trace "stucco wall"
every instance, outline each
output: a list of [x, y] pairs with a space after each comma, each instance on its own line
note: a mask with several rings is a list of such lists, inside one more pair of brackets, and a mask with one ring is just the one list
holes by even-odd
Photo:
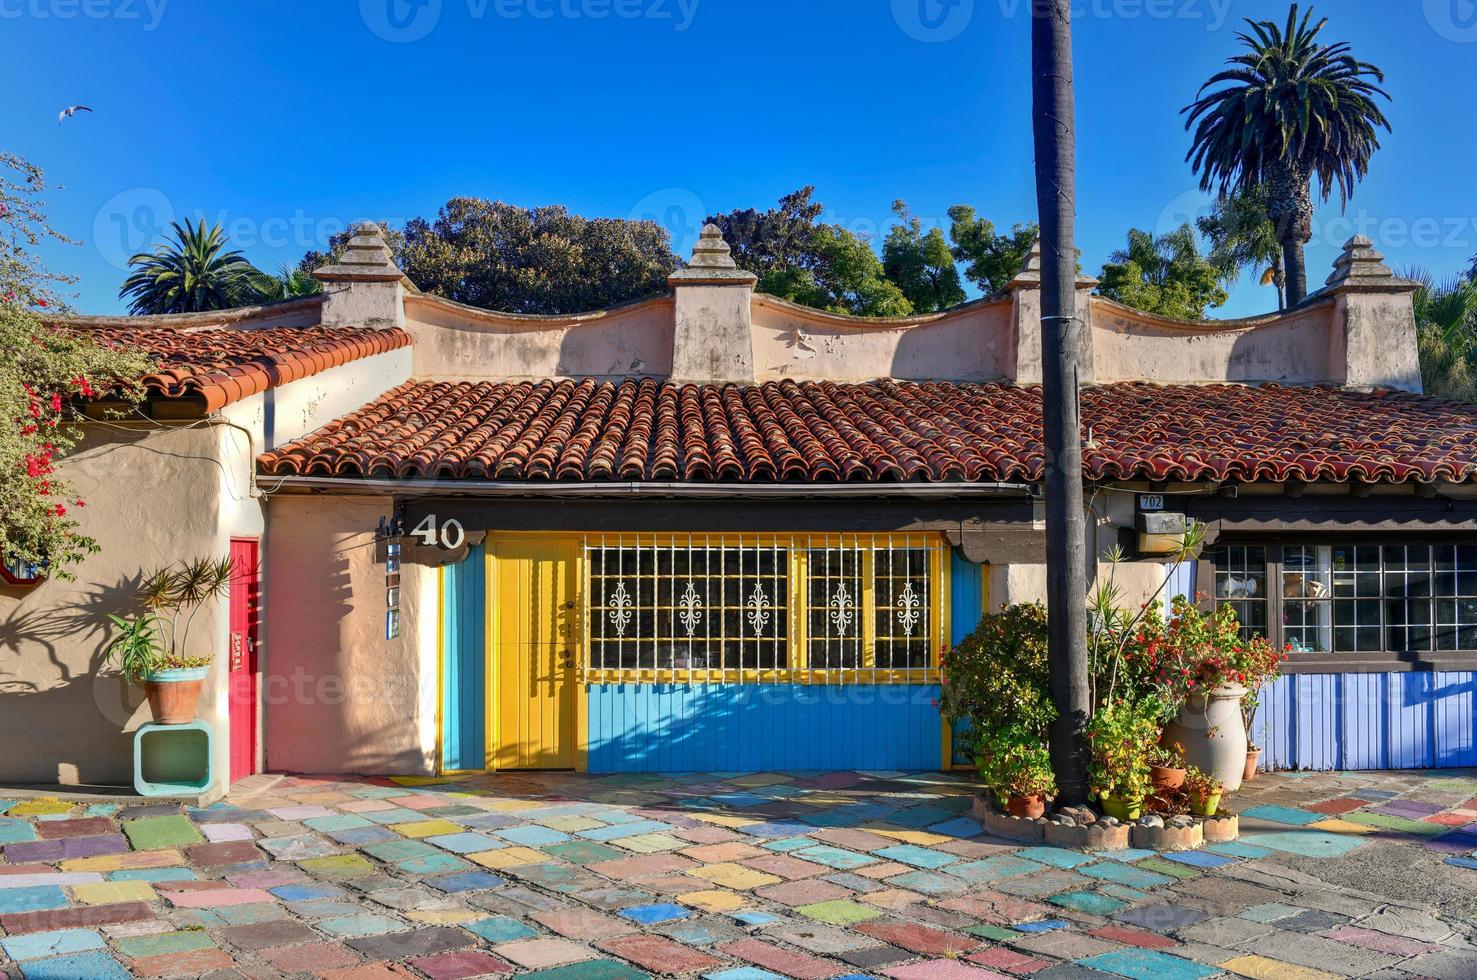
[[672, 370], [674, 305], [670, 296], [601, 312], [567, 317], [538, 317], [491, 313], [433, 297], [410, 295], [405, 298], [406, 329], [414, 339], [414, 374], [420, 378], [515, 379], [562, 377], [622, 378], [632, 376], [665, 376]]
[[992, 381], [1013, 376], [1012, 304], [1009, 299], [974, 303], [943, 314], [895, 320], [881, 320], [829, 315], [756, 294], [752, 306], [755, 369], [760, 381], [786, 378], [862, 381], [884, 378], [917, 380]]
[[[87, 506], [74, 512], [102, 550], [74, 569], [77, 582], [50, 580], [30, 590], [0, 590], [0, 729], [7, 750], [0, 757], [0, 780], [12, 782], [125, 785], [132, 783], [131, 731], [150, 717], [141, 691], [102, 665], [108, 634], [107, 612], [127, 613], [142, 573], [181, 558], [223, 554], [229, 527], [260, 527], [260, 509], [250, 498], [243, 471], [230, 476], [236, 493], [227, 504], [228, 480], [221, 467], [221, 428], [139, 426], [88, 426], [79, 449], [59, 466], [60, 475], [73, 482]], [[223, 652], [228, 625], [223, 605], [201, 609], [192, 628], [192, 652], [216, 654], [201, 701], [201, 716], [212, 722], [217, 732], [217, 767], [224, 773], [226, 688]]]
[[390, 499], [284, 495], [271, 499], [264, 563], [269, 590], [264, 616], [262, 689], [267, 768], [276, 772], [430, 773], [435, 749], [436, 629], [435, 572], [408, 565], [403, 568], [400, 637], [385, 639], [385, 570], [375, 561], [374, 532], [380, 518], [391, 514]]
[[1334, 358], [1335, 333], [1341, 335], [1333, 302], [1322, 303], [1284, 315], [1234, 321], [1181, 322], [1158, 318], [1097, 297], [1091, 301], [1095, 380], [1099, 383], [1140, 380], [1165, 383], [1278, 381], [1288, 383], [1343, 382], [1343, 358]]
[[250, 431], [256, 452], [264, 452], [299, 438], [336, 419], [350, 413], [410, 378], [412, 351], [407, 347], [350, 362], [264, 392], [257, 396], [226, 406], [221, 413], [225, 419]]

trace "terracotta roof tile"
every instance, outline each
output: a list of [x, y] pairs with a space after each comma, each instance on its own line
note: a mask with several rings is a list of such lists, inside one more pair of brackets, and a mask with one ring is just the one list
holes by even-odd
[[[565, 380], [511, 383], [410, 381], [360, 410], [260, 459], [264, 471], [278, 475], [497, 480], [766, 482], [1037, 481], [1042, 473], [1040, 388], [993, 384], [775, 382], [752, 387]], [[1083, 391], [1084, 465], [1091, 479], [1425, 482], [1477, 480], [1477, 407], [1391, 391], [1363, 393], [1330, 387], [1176, 386], [1124, 383], [1087, 388]]]
[[138, 349], [155, 361], [156, 370], [140, 380], [149, 394], [162, 397], [203, 397], [208, 411], [349, 362], [409, 345], [412, 339], [401, 329], [311, 327], [250, 329], [226, 327], [187, 330], [151, 327], [73, 327], [112, 346]]

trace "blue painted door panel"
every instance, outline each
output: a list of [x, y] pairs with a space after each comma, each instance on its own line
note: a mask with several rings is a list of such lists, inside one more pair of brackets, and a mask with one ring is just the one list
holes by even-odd
[[486, 766], [485, 710], [486, 686], [486, 607], [487, 598], [485, 545], [471, 551], [465, 562], [444, 568], [442, 591], [442, 670], [441, 741], [443, 770], [483, 770]]
[[936, 703], [938, 686], [739, 684], [607, 684], [588, 687], [588, 771], [593, 772], [670, 772], [849, 769], [938, 770], [942, 760], [942, 728]]

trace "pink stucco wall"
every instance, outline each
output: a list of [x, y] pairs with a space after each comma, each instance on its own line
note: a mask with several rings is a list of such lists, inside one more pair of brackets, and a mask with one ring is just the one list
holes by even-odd
[[436, 571], [408, 565], [403, 568], [401, 636], [386, 639], [385, 569], [375, 560], [374, 533], [380, 518], [391, 515], [392, 503], [388, 498], [320, 496], [283, 494], [272, 499], [265, 550], [265, 573], [270, 595], [264, 609], [262, 680], [266, 768], [276, 772], [429, 773], [434, 752]]
[[405, 329], [414, 337], [414, 374], [419, 377], [452, 379], [580, 377], [617, 378], [632, 376], [664, 376], [671, 371], [674, 315], [672, 297], [663, 297], [607, 311], [573, 316], [541, 317], [492, 313], [434, 297], [412, 294], [405, 297]]

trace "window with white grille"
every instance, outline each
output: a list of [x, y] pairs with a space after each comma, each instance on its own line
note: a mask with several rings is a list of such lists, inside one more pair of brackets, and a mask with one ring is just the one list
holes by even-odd
[[946, 557], [941, 540], [929, 535], [591, 535], [585, 541], [586, 670], [654, 680], [750, 679], [785, 680], [867, 679], [851, 672], [869, 672], [872, 679], [917, 679], [936, 666], [935, 653], [941, 640], [937, 597]]

